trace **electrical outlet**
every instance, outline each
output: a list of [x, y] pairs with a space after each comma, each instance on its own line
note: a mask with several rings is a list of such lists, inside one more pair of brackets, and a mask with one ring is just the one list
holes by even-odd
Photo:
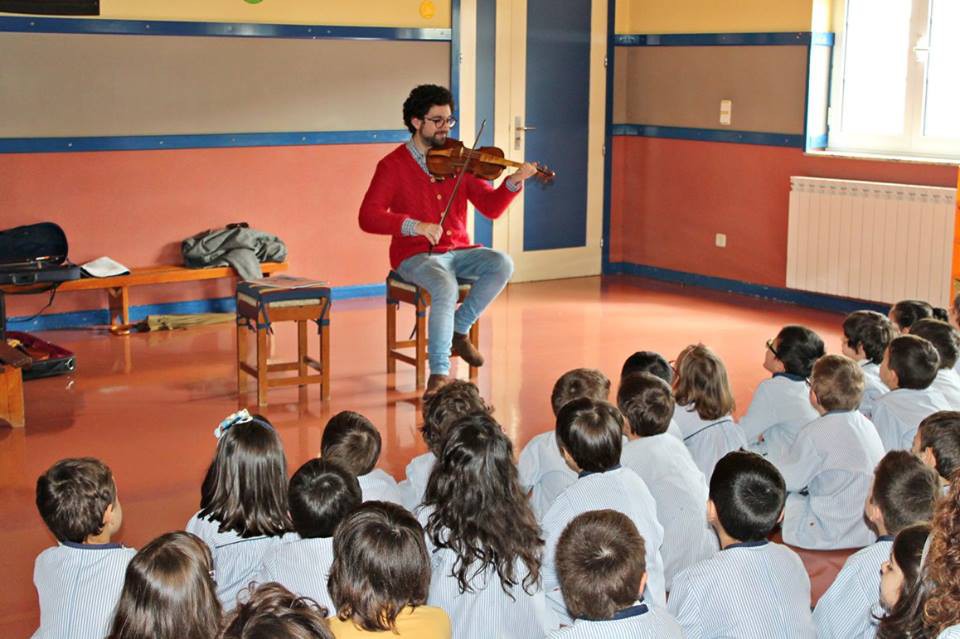
[[722, 233], [717, 233], [715, 237], [715, 243], [716, 247], [723, 248], [727, 247], [727, 236]]
[[732, 110], [732, 100], [724, 99], [720, 103], [720, 124], [729, 126], [731, 124]]

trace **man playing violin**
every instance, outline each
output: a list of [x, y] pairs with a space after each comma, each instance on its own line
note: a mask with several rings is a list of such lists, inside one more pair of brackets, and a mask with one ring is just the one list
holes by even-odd
[[[449, 381], [451, 351], [473, 366], [482, 366], [483, 358], [468, 339], [470, 327], [505, 286], [513, 272], [512, 259], [504, 253], [470, 243], [466, 225], [468, 199], [486, 218], [495, 219], [502, 214], [520, 191], [525, 180], [538, 172], [535, 163], [525, 163], [497, 187], [467, 172], [454, 195], [455, 178], [441, 179], [433, 177], [427, 169], [426, 154], [430, 149], [443, 147], [454, 123], [452, 95], [446, 88], [434, 85], [422, 85], [413, 89], [403, 105], [403, 118], [412, 138], [380, 160], [359, 211], [359, 225], [364, 232], [391, 235], [390, 256], [391, 267], [404, 279], [425, 289], [432, 299], [428, 324], [429, 342], [428, 351], [430, 374], [425, 395], [431, 394]], [[471, 292], [457, 309], [458, 278], [472, 281]], [[441, 227], [441, 217], [452, 195], [453, 201]]]

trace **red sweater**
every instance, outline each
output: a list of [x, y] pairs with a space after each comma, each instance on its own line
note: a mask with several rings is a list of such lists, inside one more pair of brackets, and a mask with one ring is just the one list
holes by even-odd
[[[390, 254], [391, 267], [395, 268], [408, 257], [428, 251], [430, 244], [423, 236], [403, 237], [401, 228], [405, 218], [438, 224], [456, 182], [455, 178], [435, 179], [427, 175], [412, 156], [404, 143], [379, 161], [359, 211], [359, 225], [362, 230], [369, 233], [391, 235]], [[467, 199], [488, 218], [495, 219], [503, 213], [519, 191], [511, 192], [503, 182], [499, 188], [494, 188], [486, 181], [467, 173], [463, 180], [443, 225], [444, 231], [439, 242], [433, 249], [436, 253], [479, 246], [470, 243], [466, 225]]]

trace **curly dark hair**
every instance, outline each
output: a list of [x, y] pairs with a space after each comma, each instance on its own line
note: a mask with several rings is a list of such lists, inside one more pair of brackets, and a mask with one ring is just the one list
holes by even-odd
[[445, 438], [451, 424], [459, 418], [474, 413], [492, 413], [493, 409], [483, 400], [476, 385], [465, 380], [454, 380], [439, 389], [425, 400], [422, 409], [423, 423], [421, 429], [421, 434], [430, 451], [439, 458], [444, 445]]
[[422, 120], [433, 106], [449, 106], [454, 110], [455, 104], [451, 92], [445, 87], [430, 84], [418, 85], [413, 89], [403, 104], [403, 122], [411, 134], [417, 132], [412, 123], [413, 117]]
[[960, 535], [960, 472], [955, 472], [951, 480], [949, 493], [937, 503], [934, 515], [929, 552], [925, 565], [928, 576], [933, 585], [933, 589], [923, 608], [923, 621], [931, 636], [935, 636], [949, 626], [960, 624], [960, 545], [956, 542]]
[[273, 639], [335, 639], [327, 619], [327, 610], [312, 599], [298, 596], [277, 582], [269, 582], [261, 585], [251, 584], [246, 593], [248, 599], [240, 601], [235, 609], [225, 616], [223, 629], [219, 639], [251, 639], [265, 637]]
[[492, 417], [481, 413], [463, 417], [452, 425], [445, 444], [429, 478], [423, 505], [432, 510], [425, 529], [435, 547], [448, 548], [458, 555], [453, 570], [461, 592], [473, 591], [471, 577], [484, 574], [488, 569], [495, 569], [505, 593], [522, 581], [516, 571], [518, 559], [526, 565], [526, 573], [521, 585], [530, 595], [539, 583], [544, 541], [526, 495], [520, 484], [510, 441]]

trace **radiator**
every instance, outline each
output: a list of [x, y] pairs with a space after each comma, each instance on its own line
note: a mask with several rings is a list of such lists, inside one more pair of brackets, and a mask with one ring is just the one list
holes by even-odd
[[787, 263], [787, 286], [791, 288], [884, 303], [905, 299], [920, 299], [948, 308], [955, 220], [955, 189], [948, 188], [802, 177], [794, 176], [791, 180], [789, 212]]

